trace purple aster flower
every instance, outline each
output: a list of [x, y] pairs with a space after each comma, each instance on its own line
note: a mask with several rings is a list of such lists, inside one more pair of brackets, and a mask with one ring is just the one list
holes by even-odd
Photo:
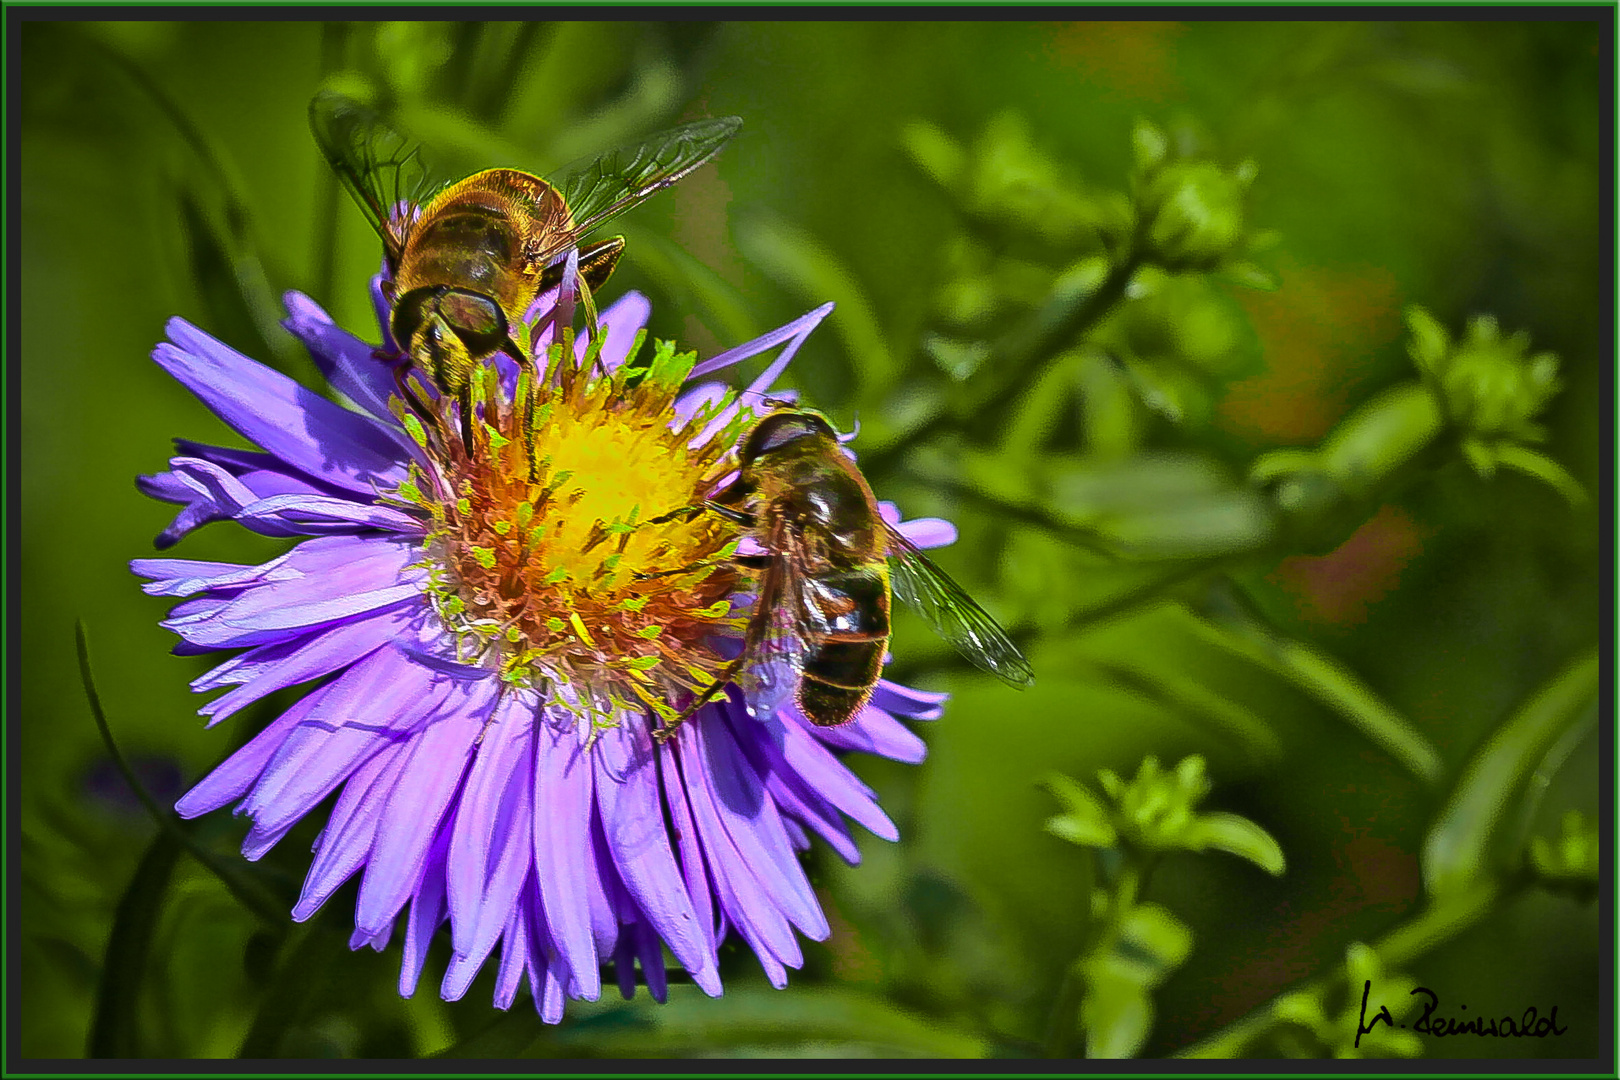
[[[602, 963], [612, 960], [623, 995], [632, 996], [637, 963], [653, 997], [665, 1000], [664, 946], [708, 995], [721, 993], [716, 947], [733, 929], [751, 947], [774, 986], [803, 961], [795, 933], [821, 940], [829, 927], [796, 856], [818, 835], [852, 865], [860, 859], [848, 821], [892, 841], [898, 831], [834, 751], [859, 750], [917, 763], [925, 746], [901, 721], [937, 718], [944, 698], [882, 681], [863, 711], [843, 727], [814, 727], [791, 701], [767, 708], [732, 685], [661, 743], [651, 733], [733, 656], [746, 618], [746, 582], [729, 563], [735, 536], [715, 515], [662, 515], [698, 501], [726, 476], [728, 453], [752, 419], [745, 401], [762, 397], [831, 305], [703, 363], [662, 343], [640, 361], [649, 303], [632, 292], [602, 312], [595, 336], [571, 333], [572, 297], [554, 290], [531, 309], [537, 379], [503, 357], [474, 378], [471, 447], [425, 380], [392, 371], [385, 309], [373, 283], [384, 330], [382, 351], [346, 333], [305, 296], [289, 294], [287, 328], [304, 342], [347, 407], [319, 396], [176, 318], [153, 358], [260, 451], [179, 442], [168, 471], [139, 480], [143, 492], [182, 505], [159, 547], [210, 521], [230, 519], [264, 535], [302, 538], [284, 555], [258, 566], [174, 559], [135, 560], [149, 594], [186, 598], [163, 624], [181, 637], [177, 654], [241, 650], [191, 684], [199, 692], [231, 688], [200, 709], [212, 725], [278, 689], [325, 679], [176, 803], [187, 819], [230, 804], [253, 821], [242, 850], [257, 860], [328, 796], [337, 794], [292, 917], [306, 920], [350, 877], [361, 875], [351, 947], [385, 948], [403, 917], [402, 995], [414, 992], [432, 935], [448, 920], [454, 951], [440, 993], [456, 1000], [498, 947], [497, 1007], [508, 1008], [527, 981], [542, 1018], [557, 1023], [567, 997], [596, 999]], [[742, 395], [701, 377], [777, 347], [779, 355]], [[920, 547], [951, 543], [955, 529], [941, 520], [900, 521], [892, 504], [882, 513]]]

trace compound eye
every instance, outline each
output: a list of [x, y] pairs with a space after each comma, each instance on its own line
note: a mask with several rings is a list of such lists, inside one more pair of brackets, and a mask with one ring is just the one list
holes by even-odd
[[411, 342], [426, 319], [428, 307], [441, 291], [438, 287], [426, 286], [411, 291], [398, 298], [394, 305], [391, 317], [391, 329], [394, 339], [402, 350], [408, 350]]
[[500, 307], [492, 298], [464, 290], [450, 290], [439, 300], [438, 309], [443, 318], [453, 329], [473, 356], [486, 356], [495, 352], [504, 345], [508, 337], [506, 319]]

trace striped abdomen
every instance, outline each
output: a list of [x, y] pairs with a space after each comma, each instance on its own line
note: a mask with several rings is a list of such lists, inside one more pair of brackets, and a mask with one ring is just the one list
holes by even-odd
[[833, 727], [850, 721], [869, 698], [881, 672], [884, 653], [890, 634], [890, 594], [887, 563], [880, 559], [867, 565], [816, 575], [808, 591], [807, 601], [818, 605], [830, 630], [804, 659], [797, 699], [802, 712], [816, 725]]

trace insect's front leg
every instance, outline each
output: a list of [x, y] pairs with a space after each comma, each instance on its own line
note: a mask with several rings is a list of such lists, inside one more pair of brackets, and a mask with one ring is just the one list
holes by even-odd
[[[772, 606], [760, 602], [756, 607], [746, 630], [742, 649], [737, 656], [722, 667], [715, 675], [712, 682], [678, 716], [653, 731], [654, 739], [662, 744], [671, 739], [681, 725], [718, 694], [757, 651], [769, 628], [773, 613]], [[765, 556], [765, 565], [769, 565], [769, 557]], [[744, 556], [737, 559], [751, 558]]]

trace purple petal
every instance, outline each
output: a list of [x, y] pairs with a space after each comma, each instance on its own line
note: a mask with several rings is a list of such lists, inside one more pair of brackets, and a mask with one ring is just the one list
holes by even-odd
[[773, 771], [766, 776], [766, 790], [778, 804], [783, 814], [783, 823], [798, 850], [807, 850], [810, 846], [808, 837], [800, 823], [805, 823], [824, 839], [845, 862], [852, 866], [860, 864], [860, 853], [843, 821], [843, 817], [830, 803]]
[[129, 564], [132, 572], [150, 581], [141, 587], [148, 595], [181, 597], [208, 590], [234, 589], [271, 581], [292, 579], [302, 575], [297, 568], [286, 565], [288, 557], [284, 556], [268, 563], [253, 565], [174, 559], [136, 559]]
[[246, 357], [180, 319], [172, 319], [166, 328], [173, 344], [160, 344], [153, 353], [154, 359], [240, 434], [304, 473], [338, 487], [364, 494], [397, 486], [406, 476], [395, 441], [379, 424], [347, 410], [298, 385], [292, 380]]
[[[657, 759], [661, 784], [679, 848], [681, 870], [697, 919], [697, 928], [707, 955], [713, 955], [717, 944], [724, 936], [717, 928], [713, 895], [698, 833], [693, 820], [678, 767], [668, 753], [661, 753]], [[693, 972], [694, 981], [712, 998], [721, 995], [721, 984], [716, 969], [706, 968], [699, 972]]]
[[406, 572], [406, 566], [416, 555], [413, 545], [368, 538], [363, 543], [341, 549], [351, 553], [351, 561], [340, 567], [330, 568], [316, 564], [295, 577], [284, 577], [246, 590], [222, 603], [201, 600], [189, 601], [177, 606], [163, 624], [192, 644], [220, 648], [268, 644], [294, 637], [305, 629], [354, 617], [408, 600], [421, 601], [420, 571]]
[[880, 680], [875, 689], [871, 704], [879, 710], [912, 720], [934, 720], [943, 715], [943, 704], [951, 695], [941, 692], [930, 692], [907, 687], [885, 680]]
[[599, 322], [604, 328], [605, 338], [600, 356], [604, 367], [610, 372], [625, 364], [632, 343], [650, 317], [650, 303], [644, 295], [632, 290], [624, 294], [600, 313]]
[[614, 967], [617, 984], [622, 998], [627, 1001], [633, 999], [636, 982], [635, 975], [635, 957], [634, 944], [631, 934], [634, 925], [625, 927], [616, 944], [614, 954]]
[[513, 908], [532, 863], [533, 773], [533, 705], [509, 694], [499, 702], [481, 740], [460, 801], [461, 807], [451, 847], [446, 877], [457, 972], [446, 971], [446, 993], [459, 998], [509, 925]]
[[182, 438], [175, 438], [176, 457], [200, 459], [225, 468], [237, 475], [245, 473], [279, 469], [285, 466], [272, 455], [264, 452], [216, 446]]
[[698, 770], [727, 833], [747, 865], [753, 869], [762, 886], [793, 923], [814, 940], [821, 940], [829, 932], [824, 916], [788, 840], [775, 805], [764, 792], [762, 782], [739, 748], [729, 726], [719, 712], [737, 705], [728, 702], [706, 711], [708, 722], [692, 725], [691, 736], [697, 756], [707, 768]]
[[623, 715], [618, 728], [603, 733], [596, 746], [596, 801], [612, 861], [631, 898], [668, 945], [682, 966], [693, 972], [718, 962], [703, 940], [691, 900], [674, 857], [659, 801], [653, 744], [645, 715]]
[[751, 396], [756, 398], [766, 392], [790, 362], [808, 335], [835, 306], [829, 302], [782, 327], [750, 342], [727, 351], [695, 366], [687, 379], [692, 380], [758, 354], [783, 342], [787, 343], [778, 357], [743, 391], [738, 403], [719, 414], [705, 427], [697, 440], [705, 442], [730, 423], [742, 406], [741, 402]]
[[[768, 896], [725, 829], [709, 786], [701, 749], [690, 743], [690, 729], [675, 742], [669, 760], [677, 764], [722, 909], [756, 954], [773, 986], [784, 987], [786, 979], [784, 964], [798, 968], [803, 960], [791, 929], [776, 903]], [[691, 730], [704, 721], [707, 708], [686, 723]]]
[[926, 756], [926, 744], [916, 735], [886, 712], [868, 705], [851, 722], [835, 727], [819, 727], [809, 723], [794, 704], [783, 710], [787, 724], [797, 723], [821, 741], [838, 749], [862, 751], [910, 764], [920, 763]]
[[600, 979], [587, 880], [593, 770], [571, 728], [549, 723], [542, 719], [537, 723], [534, 830], [535, 870], [551, 937], [564, 967], [576, 984], [574, 995], [592, 1001], [600, 995]]
[[823, 800], [884, 840], [898, 840], [898, 830], [876, 803], [875, 794], [835, 757], [806, 729], [789, 716], [780, 716], [754, 721], [760, 733], [755, 740], [776, 769], [780, 769], [799, 790]]
[[400, 659], [391, 649], [380, 649], [361, 661], [321, 692], [318, 705], [288, 734], [239, 812], [249, 815], [263, 828], [276, 829], [303, 816], [369, 757], [391, 743], [401, 741], [443, 701], [447, 687], [435, 687], [429, 675]]
[[955, 543], [958, 535], [956, 527], [950, 522], [940, 518], [920, 518], [902, 522], [898, 527], [899, 532], [919, 548], [937, 548]]
[[[495, 1007], [504, 1011], [510, 1008], [527, 975], [533, 960], [528, 934], [529, 919], [524, 909], [530, 890], [526, 887], [523, 895], [510, 913], [508, 923], [502, 938], [502, 950], [493, 1000]], [[538, 988], [530, 992], [538, 993]]]
[[667, 976], [659, 936], [647, 922], [638, 922], [627, 928], [627, 932], [633, 935], [636, 955], [641, 967], [650, 995], [660, 1004], [667, 1002]]
[[726, 384], [719, 382], [709, 382], [696, 387], [677, 399], [672, 408], [674, 419], [672, 427], [684, 426], [705, 407], [714, 405], [724, 398], [730, 389]]
[[424, 966], [429, 945], [435, 932], [447, 917], [445, 898], [445, 864], [456, 811], [452, 806], [449, 820], [442, 823], [433, 835], [418, 887], [411, 899], [399, 982], [399, 995], [409, 998], [413, 995]]
[[[209, 726], [219, 723], [247, 705], [277, 690], [325, 675], [356, 662], [362, 657], [387, 644], [400, 632], [412, 612], [408, 607], [401, 607], [287, 642], [259, 647], [233, 661], [231, 680], [242, 684], [239, 688], [203, 705], [198, 713], [211, 717]], [[208, 676], [218, 680], [219, 668]]]
[[453, 684], [449, 698], [422, 730], [413, 736], [413, 751], [387, 801], [361, 888], [356, 913], [356, 925], [376, 929], [392, 920], [417, 888], [426, 864], [429, 843], [462, 783], [475, 739], [483, 727], [495, 702], [495, 691], [484, 684]]
[[[387, 362], [377, 356], [377, 349], [336, 326], [328, 314], [309, 298], [298, 292], [288, 292], [284, 299], [289, 316], [282, 324], [304, 343], [323, 375], [336, 391], [394, 431], [395, 422], [387, 402], [395, 391], [393, 376]], [[405, 438], [402, 431], [396, 443]], [[409, 442], [401, 442], [402, 447], [409, 447]]]
[[161, 548], [170, 546], [191, 530], [217, 520], [234, 520], [260, 534], [279, 538], [377, 529], [419, 536], [425, 531], [422, 522], [401, 510], [371, 502], [356, 502], [351, 494], [335, 496], [299, 478], [277, 471], [258, 471], [237, 475], [220, 466], [200, 459], [173, 458], [174, 470], [164, 476], [165, 491], [147, 490], [151, 495], [187, 504], [155, 542]]
[[371, 279], [369, 285], [374, 309], [380, 329], [381, 343], [379, 347], [380, 351], [390, 354], [401, 354], [402, 352], [392, 335], [391, 326], [392, 305], [384, 288], [385, 276], [380, 273]]
[[315, 855], [292, 915], [295, 921], [305, 921], [321, 907], [333, 892], [365, 864], [373, 844], [384, 799], [396, 782], [398, 771], [406, 759], [409, 743], [400, 742], [387, 745], [363, 764], [349, 777], [315, 848]]
[[175, 810], [183, 818], [190, 819], [219, 808], [245, 795], [255, 784], [271, 759], [280, 749], [288, 735], [319, 703], [326, 692], [322, 690], [301, 700], [218, 766], [175, 803]]

